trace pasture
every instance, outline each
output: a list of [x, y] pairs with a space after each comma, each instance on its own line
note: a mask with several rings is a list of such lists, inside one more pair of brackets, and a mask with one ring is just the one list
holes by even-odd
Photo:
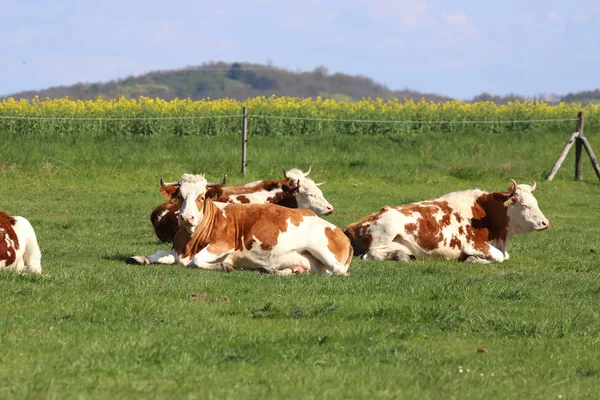
[[[600, 375], [600, 238], [598, 234], [600, 185], [586, 158], [582, 183], [573, 181], [573, 150], [553, 182], [543, 180], [572, 131], [516, 133], [411, 133], [404, 135], [311, 135], [284, 137], [251, 137], [248, 149], [248, 177], [240, 177], [240, 140], [238, 136], [120, 136], [75, 134], [67, 136], [0, 134], [0, 210], [28, 218], [35, 228], [42, 252], [43, 276], [0, 273], [0, 398], [347, 398], [492, 399], [521, 398], [542, 399], [597, 398]], [[170, 248], [156, 240], [149, 221], [150, 211], [163, 200], [158, 192], [159, 178], [177, 180], [183, 172], [204, 173], [215, 182], [227, 172], [230, 184], [281, 177], [281, 167], [309, 169], [315, 182], [327, 181], [321, 188], [336, 210], [327, 219], [341, 227], [388, 204], [403, 204], [475, 187], [490, 191], [506, 190], [512, 177], [519, 183], [537, 182], [536, 198], [550, 223], [550, 230], [513, 237], [509, 245], [510, 260], [502, 264], [480, 265], [420, 260], [409, 263], [363, 261], [355, 258], [350, 268], [352, 276], [308, 276], [278, 277], [240, 271], [229, 273], [193, 270], [179, 266], [129, 266], [123, 258]], [[586, 136], [599, 153], [600, 135], [586, 130]]]

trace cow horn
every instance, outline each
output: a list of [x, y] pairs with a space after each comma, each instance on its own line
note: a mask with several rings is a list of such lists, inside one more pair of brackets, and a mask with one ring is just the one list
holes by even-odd
[[308, 171], [305, 173], [304, 174], [305, 178], [306, 177], [310, 174], [312, 166], [310, 166]]
[[287, 176], [287, 172], [285, 168], [283, 167], [282, 166], [283, 173], [285, 178], [289, 178]]
[[320, 186], [326, 183], [325, 181], [322, 182], [314, 184], [317, 186]]
[[221, 187], [225, 185], [227, 180], [227, 176], [225, 173], [224, 177], [221, 182], [217, 183], [207, 183], [207, 187]]
[[512, 183], [512, 187], [511, 185], [510, 190], [508, 196], [511, 197], [516, 194], [517, 188], [517, 184], [514, 179], [511, 179]]
[[182, 183], [179, 181], [173, 182], [169, 182], [165, 183], [163, 177], [160, 178], [160, 183], [161, 187], [168, 186], [178, 186]]
[[533, 180], [533, 185], [531, 187], [531, 192], [533, 192], [536, 188], [536, 182], [537, 181]]

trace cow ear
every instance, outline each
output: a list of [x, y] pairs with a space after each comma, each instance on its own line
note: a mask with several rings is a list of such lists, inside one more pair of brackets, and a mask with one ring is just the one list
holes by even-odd
[[222, 187], [218, 186], [217, 186], [210, 188], [206, 193], [206, 198], [210, 198], [214, 201], [218, 201], [219, 198], [223, 195], [223, 191]]
[[171, 199], [175, 194], [178, 188], [172, 185], [164, 185], [166, 186], [162, 186], [159, 191], [166, 199]]
[[299, 186], [292, 186], [285, 184], [283, 185], [282, 186], [282, 190], [284, 193], [289, 195], [293, 195], [297, 193], [299, 189]]

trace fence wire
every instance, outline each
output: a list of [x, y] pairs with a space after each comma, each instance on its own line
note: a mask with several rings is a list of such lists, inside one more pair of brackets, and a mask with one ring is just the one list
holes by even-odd
[[[432, 125], [439, 124], [503, 124], [526, 123], [551, 123], [573, 121], [577, 121], [579, 118], [543, 119], [509, 120], [477, 120], [473, 121], [467, 120], [386, 120], [360, 119], [346, 119], [326, 118], [270, 115], [257, 115], [247, 114], [247, 118], [298, 120], [332, 122], [357, 123], [375, 123], [398, 124], [428, 124]], [[160, 121], [209, 119], [228, 118], [242, 118], [244, 115], [234, 115], [189, 116], [171, 117], [66, 117], [21, 116], [14, 116], [0, 115], [0, 119], [59, 121], [66, 121], [70, 120], [79, 121], [96, 121], [100, 122], [115, 121]]]

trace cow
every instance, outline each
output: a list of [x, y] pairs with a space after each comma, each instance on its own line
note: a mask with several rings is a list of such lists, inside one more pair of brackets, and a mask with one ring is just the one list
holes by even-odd
[[19, 272], [28, 272], [41, 274], [41, 254], [35, 233], [29, 221], [23, 217], [17, 216], [11, 216], [4, 212], [0, 212], [0, 269], [8, 269], [15, 270]]
[[206, 194], [212, 189], [218, 192], [223, 188], [216, 184], [209, 184], [203, 175], [183, 174], [181, 180], [173, 185], [177, 188], [174, 194], [181, 206], [178, 222], [180, 228], [174, 238], [171, 251], [159, 251], [149, 256], [134, 256], [126, 259], [127, 264], [174, 263], [204, 269], [231, 271], [235, 269], [247, 269], [282, 275], [308, 272], [346, 275], [353, 253], [350, 241], [339, 228], [317, 216], [313, 211], [301, 208], [293, 209], [273, 204], [240, 204], [216, 202]]
[[440, 198], [398, 206], [385, 206], [378, 212], [345, 227], [344, 232], [350, 239], [356, 255], [368, 260], [391, 260], [406, 261], [418, 258], [434, 258], [446, 260], [456, 260], [472, 263], [501, 262], [510, 258], [507, 250], [509, 238], [513, 235], [548, 229], [549, 222], [540, 210], [536, 199], [532, 193], [536, 187], [535, 180], [532, 185], [518, 184], [513, 180], [507, 192], [496, 192], [490, 193], [476, 189], [450, 193]]
[[[276, 204], [290, 208], [306, 208], [312, 210], [318, 215], [328, 215], [332, 213], [334, 208], [325, 198], [319, 187], [325, 182], [317, 183], [308, 178], [311, 168], [305, 173], [295, 168], [288, 171], [283, 168], [284, 180], [266, 180], [258, 181], [239, 186], [223, 187], [219, 189], [221, 194], [214, 199], [220, 202], [246, 204]], [[160, 193], [168, 200], [152, 211], [150, 219], [156, 234], [160, 241], [167, 243], [172, 241], [179, 228], [178, 223], [179, 203], [177, 198], [173, 196], [177, 189], [174, 185], [166, 185], [161, 177]], [[214, 197], [217, 192], [213, 189], [208, 189], [207, 196]]]

